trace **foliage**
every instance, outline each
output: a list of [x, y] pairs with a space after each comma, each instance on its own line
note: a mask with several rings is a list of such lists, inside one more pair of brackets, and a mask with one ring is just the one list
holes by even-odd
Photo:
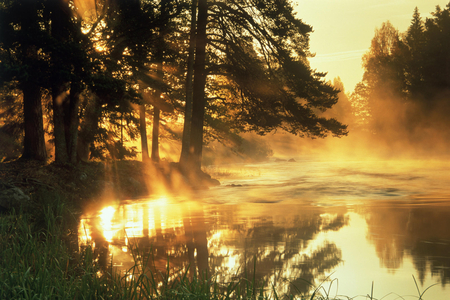
[[218, 106], [226, 106], [228, 114], [232, 113], [234, 126], [230, 124], [235, 130], [254, 131], [263, 134], [280, 128], [293, 134], [322, 137], [329, 133], [337, 136], [346, 135], [346, 127], [333, 119], [326, 119], [316, 115], [314, 109], [323, 111], [332, 107], [337, 101], [337, 90], [323, 81], [324, 74], [311, 69], [307, 60], [309, 53], [309, 34], [313, 29], [296, 17], [290, 1], [234, 1], [230, 2], [218, 1], [210, 5], [211, 17], [209, 39], [209, 71], [214, 81], [209, 85], [214, 86], [212, 98], [217, 99], [214, 104]]
[[21, 101], [16, 101], [22, 98], [17, 94], [20, 92], [15, 89], [5, 87], [0, 93], [1, 97], [0, 104], [0, 121], [0, 132], [0, 140], [4, 141], [0, 145], [0, 162], [14, 159], [20, 156], [21, 152], [21, 145], [23, 142], [23, 118], [21, 113], [22, 109]]
[[352, 102], [359, 107], [359, 114], [364, 118], [369, 117], [368, 128], [373, 134], [382, 134], [387, 141], [392, 142], [401, 140], [420, 141], [432, 131], [440, 131], [441, 139], [447, 139], [448, 131], [442, 129], [448, 126], [449, 101], [450, 75], [448, 66], [450, 49], [450, 3], [444, 10], [438, 6], [432, 16], [424, 21], [421, 17], [417, 7], [414, 11], [410, 26], [405, 33], [400, 34], [389, 21], [382, 24], [380, 28], [376, 29], [369, 51], [363, 57], [364, 76], [351, 95]]
[[[164, 117], [174, 120], [183, 109], [186, 91], [185, 87], [190, 25], [190, 1], [169, 0], [155, 1], [96, 1], [96, 6], [60, 0], [40, 0], [27, 7], [26, 14], [22, 13], [23, 3], [17, 0], [9, 0], [1, 2], [0, 85], [13, 84], [32, 97], [16, 98], [25, 104], [32, 103], [35, 108], [40, 107], [44, 95], [52, 95], [53, 105], [49, 110], [53, 120], [50, 127], [56, 151], [56, 160], [60, 163], [75, 162], [76, 144], [80, 159], [94, 158], [115, 158], [119, 156], [112, 149], [121, 146], [126, 153], [133, 155], [132, 149], [127, 149], [127, 142], [138, 138], [140, 125], [136, 105], [152, 106], [155, 114], [160, 110], [164, 112]], [[206, 92], [207, 104], [196, 109], [202, 116], [204, 107], [209, 138], [224, 139], [244, 131], [254, 131], [263, 134], [279, 129], [302, 136], [323, 137], [330, 133], [336, 136], [346, 135], [346, 127], [335, 119], [318, 116], [316, 112], [331, 108], [337, 101], [337, 90], [323, 80], [324, 74], [311, 69], [308, 62], [309, 52], [309, 35], [313, 28], [296, 17], [291, 1], [283, 0], [264, 1], [254, 0], [236, 0], [232, 1], [206, 1], [208, 8], [206, 58], [207, 84], [201, 88]], [[25, 112], [23, 120], [26, 128], [32, 128], [30, 119]], [[2, 122], [14, 125], [14, 120], [2, 116]], [[170, 125], [161, 127], [170, 134], [174, 129]], [[33, 122], [44, 119], [38, 113]], [[155, 119], [154, 127], [159, 125], [159, 120]]]

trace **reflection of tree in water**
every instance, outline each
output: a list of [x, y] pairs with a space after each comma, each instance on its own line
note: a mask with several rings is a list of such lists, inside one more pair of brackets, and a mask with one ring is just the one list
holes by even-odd
[[[266, 282], [268, 288], [272, 283], [278, 287], [282, 287], [286, 279], [291, 280], [297, 289], [292, 289], [292, 284], [283, 291], [294, 294], [307, 292], [312, 288], [307, 282], [315, 284], [326, 276], [326, 272], [330, 271], [341, 262], [341, 251], [333, 244], [327, 242], [314, 248], [310, 247], [310, 243], [320, 231], [338, 230], [348, 224], [348, 218], [343, 214], [329, 215], [318, 209], [279, 216], [268, 216], [264, 214], [256, 217], [242, 217], [238, 206], [214, 207], [207, 211], [196, 211], [182, 210], [179, 220], [174, 222], [174, 226], [167, 226], [170, 222], [159, 207], [153, 207], [149, 204], [139, 206], [125, 206], [113, 216], [118, 229], [111, 241], [109, 249], [114, 256], [114, 261], [125, 270], [132, 266], [131, 253], [117, 250], [123, 249], [126, 243], [137, 245], [142, 254], [152, 251], [153, 259], [150, 267], [155, 271], [165, 271], [169, 259], [170, 267], [179, 270], [186, 270], [189, 265], [190, 270], [197, 272], [206, 271], [217, 276], [217, 280], [227, 282], [236, 277], [255, 278], [257, 282]], [[134, 237], [128, 237], [123, 233], [130, 222], [130, 210], [135, 224]], [[101, 228], [92, 224], [92, 235], [97, 237], [102, 236]]]
[[411, 253], [414, 264], [419, 273], [419, 278], [422, 283], [426, 273], [430, 271], [433, 276], [439, 276], [443, 286], [450, 281], [450, 276], [450, 208], [446, 207], [431, 207], [429, 208], [416, 208], [412, 210], [410, 214], [409, 237], [411, 248]]
[[[234, 274], [229, 275], [245, 276], [246, 274], [251, 278], [255, 278], [257, 282], [265, 282], [270, 286], [271, 282], [278, 288], [286, 284], [286, 279], [292, 283], [284, 291], [292, 294], [305, 293], [312, 288], [311, 284], [316, 285], [318, 280], [324, 279], [326, 273], [338, 265], [341, 261], [341, 251], [333, 244], [326, 242], [315, 249], [307, 248], [316, 235], [321, 231], [338, 230], [348, 223], [348, 218], [343, 215], [330, 216], [322, 215], [318, 212], [302, 213], [295, 216], [278, 219], [268, 217], [255, 223], [250, 227], [236, 232], [237, 238], [230, 241], [238, 241], [233, 245], [229, 244], [229, 248], [233, 248], [242, 253], [237, 264], [243, 267]], [[232, 271], [223, 267], [226, 263], [226, 259], [233, 255], [225, 256], [215, 255], [214, 249], [210, 249], [210, 266], [215, 267], [215, 271], [224, 273]]]
[[373, 242], [377, 254], [383, 266], [391, 270], [398, 269], [402, 265], [406, 239], [405, 233], [404, 234], [408, 220], [408, 211], [395, 207], [385, 207], [379, 208], [373, 207], [365, 217], [368, 225], [368, 239]]
[[324, 279], [325, 272], [329, 271], [338, 265], [341, 261], [341, 251], [337, 248], [335, 244], [329, 243], [325, 243], [323, 246], [316, 250], [310, 255], [302, 255], [302, 262], [298, 265], [293, 266], [295, 270], [297, 270], [298, 275], [294, 275], [290, 287], [289, 293], [294, 295], [299, 292], [304, 293], [308, 292], [311, 288], [310, 282], [317, 288], [317, 279], [321, 281]]
[[419, 275], [419, 281], [423, 284], [425, 277], [429, 272], [433, 276], [439, 276], [442, 285], [448, 284], [450, 277], [450, 207], [416, 206], [407, 208], [397, 207], [393, 205], [381, 208], [371, 207], [366, 214], [366, 220], [368, 225], [369, 231], [368, 239], [372, 241], [375, 247], [382, 264], [386, 267], [394, 270], [400, 267], [403, 261], [404, 254], [411, 255], [413, 263]]

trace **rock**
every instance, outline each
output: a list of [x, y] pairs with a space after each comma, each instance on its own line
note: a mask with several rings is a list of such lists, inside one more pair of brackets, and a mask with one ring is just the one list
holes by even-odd
[[81, 173], [79, 176], [79, 180], [81, 181], [85, 181], [88, 177], [86, 173], [82, 172]]
[[9, 211], [13, 209], [18, 210], [22, 209], [26, 210], [32, 207], [32, 203], [30, 197], [25, 194], [21, 189], [12, 185], [6, 184], [2, 184], [2, 188], [0, 191], [0, 206], [2, 210]]
[[296, 162], [296, 160], [292, 158], [287, 161], [289, 162]]
[[277, 158], [276, 157], [275, 162], [282, 162], [287, 161], [285, 159], [281, 159]]

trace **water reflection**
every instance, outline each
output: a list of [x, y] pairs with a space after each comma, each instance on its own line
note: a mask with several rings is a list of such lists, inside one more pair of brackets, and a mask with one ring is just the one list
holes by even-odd
[[[152, 253], [152, 261], [145, 267], [164, 272], [167, 266], [181, 273], [189, 271], [189, 275], [204, 272], [215, 275], [218, 281], [229, 282], [238, 277], [256, 278], [276, 287], [279, 293], [303, 294], [312, 288], [309, 284], [318, 285], [328, 276], [339, 279], [339, 293], [350, 297], [369, 294], [374, 281], [376, 297], [381, 298], [391, 293], [399, 295], [417, 295], [412, 275], [416, 277], [422, 291], [436, 282], [442, 286], [428, 290], [425, 299], [446, 299], [450, 274], [450, 205], [448, 166], [441, 163], [391, 162], [326, 162], [302, 161], [301, 164], [268, 164], [247, 166], [221, 181], [222, 186], [206, 191], [199, 191], [189, 197], [158, 197], [124, 202], [84, 214], [80, 223], [79, 234], [81, 245], [93, 244], [98, 261], [106, 267], [113, 257], [113, 266], [123, 271], [128, 270], [135, 264], [130, 248], [136, 246], [142, 253]], [[226, 170], [219, 170], [224, 174], [228, 174]]]
[[[150, 267], [162, 272], [166, 270], [168, 261], [171, 268], [184, 272], [189, 268], [191, 272], [214, 274], [220, 282], [230, 282], [236, 277], [254, 278], [259, 282], [273, 283], [285, 292], [294, 294], [307, 292], [326, 277], [329, 273], [342, 262], [340, 249], [333, 242], [325, 241], [319, 245], [309, 245], [319, 232], [337, 231], [348, 224], [348, 218], [345, 214], [345, 209], [338, 209], [331, 214], [323, 208], [308, 206], [303, 207], [288, 205], [278, 207], [275, 212], [271, 206], [261, 204], [233, 205], [203, 205], [196, 202], [181, 202], [177, 199], [160, 198], [143, 201], [123, 203], [115, 207], [107, 207], [97, 213], [84, 216], [80, 224], [79, 234], [82, 244], [91, 243], [96, 250], [99, 260], [104, 267], [109, 266], [111, 258], [115, 267], [123, 271], [130, 269], [135, 263], [129, 245], [137, 246], [143, 253], [152, 252], [153, 256]], [[296, 287], [285, 284], [286, 279], [292, 280]]]
[[400, 205], [394, 202], [378, 206], [373, 206], [367, 209], [365, 216], [368, 226], [368, 238], [374, 245], [381, 264], [387, 268], [394, 270], [401, 267], [405, 257], [411, 257], [415, 268], [418, 273], [418, 278], [423, 285], [427, 273], [438, 277], [444, 287], [450, 280], [450, 209], [447, 205], [407, 204]]

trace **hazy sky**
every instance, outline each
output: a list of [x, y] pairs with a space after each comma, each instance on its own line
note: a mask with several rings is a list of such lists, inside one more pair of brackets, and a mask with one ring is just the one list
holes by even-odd
[[311, 51], [317, 55], [310, 60], [312, 68], [322, 72], [328, 72], [327, 80], [339, 76], [343, 82], [346, 92], [353, 92], [354, 86], [362, 79], [361, 57], [369, 48], [376, 27], [380, 27], [382, 23], [388, 20], [402, 33], [406, 31], [410, 24], [415, 6], [417, 6], [423, 19], [430, 17], [430, 13], [435, 11], [436, 4], [444, 9], [450, 0], [294, 0], [296, 4], [297, 17], [313, 27], [314, 31], [311, 35]]

